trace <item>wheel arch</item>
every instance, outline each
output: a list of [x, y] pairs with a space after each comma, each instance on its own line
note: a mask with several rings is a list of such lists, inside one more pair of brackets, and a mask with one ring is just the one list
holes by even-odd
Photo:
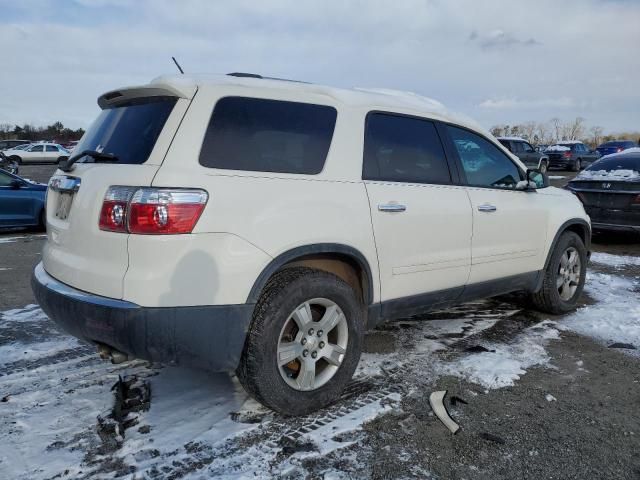
[[586, 220], [579, 218], [575, 218], [566, 221], [558, 228], [548, 250], [543, 270], [541, 275], [539, 275], [535, 291], [537, 291], [541, 288], [545, 270], [547, 269], [552, 256], [558, 242], [563, 233], [570, 231], [576, 233], [582, 240], [588, 252], [590, 251], [591, 241], [591, 226]]
[[[254, 283], [247, 299], [247, 303], [256, 303], [269, 279], [275, 273], [286, 267], [293, 266], [308, 266], [333, 273], [340, 277], [353, 286], [361, 293], [363, 303], [368, 306], [373, 302], [374, 294], [374, 286], [373, 277], [369, 263], [365, 256], [357, 249], [348, 245], [333, 243], [320, 243], [296, 247], [282, 253], [273, 259], [261, 272]], [[350, 273], [355, 273], [355, 277]]]

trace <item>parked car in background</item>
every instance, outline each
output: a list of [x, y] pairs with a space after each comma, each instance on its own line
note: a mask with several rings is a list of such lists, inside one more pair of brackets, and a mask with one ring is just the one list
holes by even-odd
[[553, 168], [576, 171], [576, 173], [601, 157], [598, 151], [589, 149], [583, 142], [577, 141], [561, 141], [549, 147], [545, 150], [545, 154], [549, 157], [549, 169]]
[[0, 151], [1, 151], [17, 147], [17, 146], [29, 144], [32, 142], [28, 140], [0, 140]]
[[498, 141], [519, 158], [527, 167], [540, 169], [539, 170], [544, 173], [548, 170], [549, 163], [549, 158], [546, 154], [538, 152], [530, 143], [523, 139], [518, 137], [497, 137]]
[[44, 227], [45, 223], [45, 196], [47, 185], [36, 183], [12, 174], [6, 171], [0, 170], [0, 228], [15, 227], [27, 227], [40, 226]]
[[567, 188], [575, 193], [582, 202], [586, 211], [590, 217], [594, 228], [605, 230], [634, 230], [640, 233], [640, 148], [631, 148], [615, 154], [609, 155], [597, 161], [568, 183]]
[[18, 174], [19, 164], [14, 160], [9, 160], [7, 156], [2, 152], [0, 150], [0, 169], [1, 169], [13, 174]]
[[632, 148], [638, 147], [638, 143], [634, 141], [626, 140], [617, 140], [603, 143], [595, 149], [603, 156], [621, 152], [627, 149]]
[[60, 145], [51, 143], [34, 143], [22, 149], [11, 149], [4, 151], [5, 154], [9, 159], [18, 163], [58, 163], [69, 158], [70, 152]]
[[543, 153], [549, 146], [548, 144], [539, 144], [535, 146], [536, 151]]
[[79, 141], [73, 141], [63, 144], [63, 147], [70, 152], [72, 152], [75, 148]]
[[259, 402], [285, 415], [305, 415], [336, 400], [355, 372], [362, 349], [365, 330], [388, 320], [419, 314], [434, 308], [515, 291], [525, 291], [539, 310], [558, 314], [575, 309], [584, 285], [591, 228], [581, 203], [570, 192], [548, 186], [546, 175], [531, 170], [476, 124], [448, 112], [440, 103], [406, 92], [347, 90], [295, 82], [233, 76], [163, 76], [147, 86], [117, 89], [98, 98], [101, 112], [67, 163], [50, 179], [47, 200], [47, 241], [31, 282], [37, 299], [46, 314], [68, 332], [96, 344], [102, 353], [117, 362], [135, 357], [218, 370], [235, 370], [242, 385]]

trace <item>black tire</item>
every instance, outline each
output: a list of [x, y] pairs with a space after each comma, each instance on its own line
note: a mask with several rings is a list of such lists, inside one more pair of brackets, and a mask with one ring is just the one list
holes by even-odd
[[579, 172], [581, 169], [581, 159], [576, 159], [573, 166], [572, 171], [577, 172]]
[[40, 213], [39, 218], [39, 226], [42, 230], [46, 230], [46, 210], [43, 208]]
[[61, 156], [60, 158], [59, 156], [55, 163], [59, 165], [62, 161], [65, 161], [69, 158], [66, 156]]
[[[237, 373], [240, 382], [250, 395], [264, 405], [281, 414], [288, 416], [305, 415], [324, 407], [337, 400], [354, 373], [360, 358], [364, 332], [364, 308], [353, 289], [344, 281], [331, 273], [304, 267], [291, 267], [276, 273], [268, 282], [256, 306]], [[348, 332], [348, 342], [342, 362], [333, 376], [328, 382], [318, 388], [308, 391], [296, 390], [285, 382], [277, 364], [277, 350], [281, 331], [292, 312], [304, 302], [316, 298], [326, 298], [338, 305], [346, 317]]]
[[[586, 276], [587, 260], [587, 250], [581, 238], [575, 232], [564, 232], [560, 238], [552, 254], [548, 265], [544, 273], [542, 288], [531, 295], [531, 300], [535, 308], [543, 312], [553, 314], [563, 314], [571, 311], [575, 309], [578, 301], [583, 290]], [[578, 253], [581, 264], [581, 269], [578, 284], [575, 292], [571, 298], [567, 300], [563, 300], [560, 295], [557, 285], [558, 274], [562, 255], [572, 246]]]

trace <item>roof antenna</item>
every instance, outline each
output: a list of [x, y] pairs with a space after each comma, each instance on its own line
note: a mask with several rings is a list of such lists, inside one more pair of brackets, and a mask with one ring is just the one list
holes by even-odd
[[173, 61], [177, 67], [181, 74], [184, 74], [184, 72], [180, 65], [176, 59], [176, 58], [172, 56], [173, 57], [171, 57]]

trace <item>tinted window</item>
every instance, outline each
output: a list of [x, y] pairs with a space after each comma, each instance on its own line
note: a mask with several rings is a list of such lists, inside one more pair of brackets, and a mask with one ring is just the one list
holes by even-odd
[[58, 152], [58, 148], [55, 146], [48, 145], [47, 147], [46, 145], [46, 151], [49, 152]]
[[500, 143], [510, 151], [513, 151], [512, 147], [510, 142], [506, 140], [499, 140]]
[[[115, 107], [103, 110], [81, 140], [76, 151], [93, 150], [116, 155], [119, 164], [141, 164], [147, 160], [176, 102], [174, 97], [146, 97], [145, 98], [133, 100]], [[92, 161], [88, 156], [81, 161]]]
[[488, 140], [467, 130], [451, 126], [447, 127], [459, 155], [469, 185], [513, 189], [521, 179], [521, 172], [507, 156]]
[[434, 123], [430, 121], [408, 117], [378, 113], [372, 113], [367, 116], [364, 149], [363, 179], [439, 184], [450, 183], [451, 179], [443, 147]]
[[5, 187], [11, 185], [11, 184], [14, 180], [14, 178], [6, 174], [0, 170], [0, 187]]
[[44, 150], [43, 146], [34, 146], [28, 151], [33, 152], [43, 152]]
[[512, 152], [517, 154], [518, 153], [522, 153], [523, 151], [523, 146], [521, 142], [511, 142], [512, 144]]
[[535, 152], [534, 151], [533, 147], [529, 144], [525, 142], [523, 142], [522, 145], [524, 152], [529, 153]]
[[317, 174], [322, 170], [332, 139], [337, 113], [333, 107], [292, 102], [240, 97], [229, 97], [218, 100], [209, 123], [200, 155], [200, 164], [206, 167], [238, 170], [303, 174]]
[[623, 154], [612, 156], [612, 158], [604, 158], [595, 162], [585, 169], [589, 171], [597, 171], [604, 170], [608, 171], [619, 170], [632, 170], [640, 173], [640, 154], [628, 154]]

